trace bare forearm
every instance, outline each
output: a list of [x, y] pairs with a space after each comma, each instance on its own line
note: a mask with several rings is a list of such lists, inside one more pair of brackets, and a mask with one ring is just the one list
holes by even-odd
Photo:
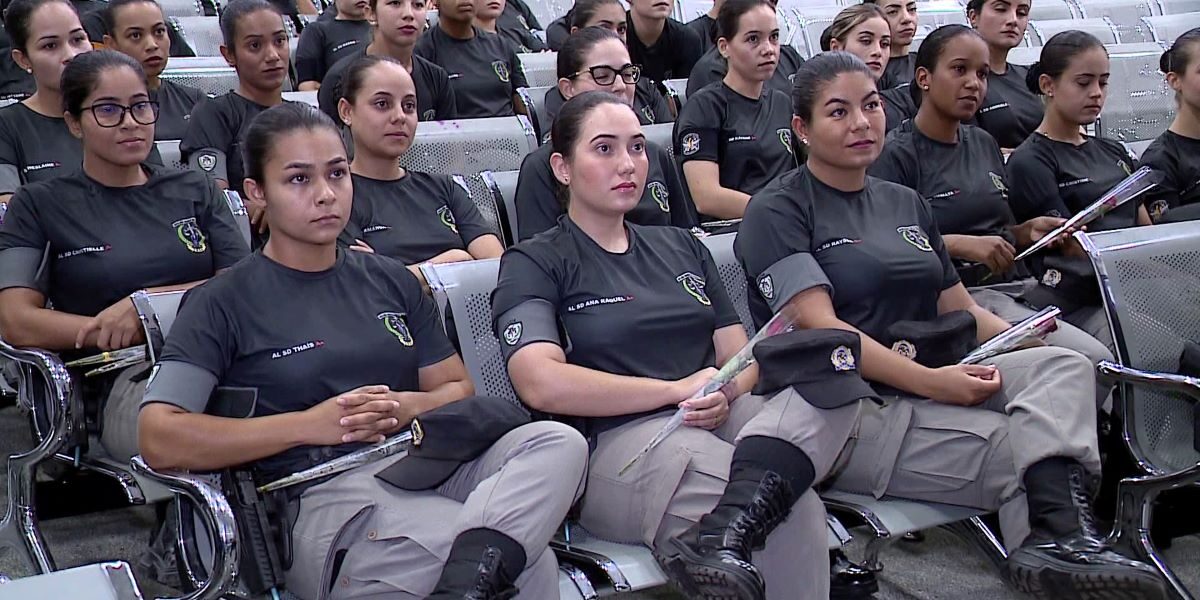
[[9, 344], [19, 347], [33, 347], [56, 351], [74, 349], [76, 337], [82, 327], [89, 321], [88, 317], [42, 308], [25, 306], [5, 310], [4, 318], [0, 322], [0, 334]]
[[516, 376], [513, 381], [522, 398], [533, 407], [550, 413], [586, 417], [600, 417], [633, 414], [658, 408], [674, 402], [674, 396], [671, 382], [649, 378], [615, 375], [575, 365], [546, 360], [540, 361], [536, 368], [526, 369], [524, 377]]
[[820, 323], [804, 323], [804, 328], [819, 328], [840, 329], [859, 334], [861, 346], [858, 368], [863, 378], [867, 380], [882, 383], [897, 389], [924, 396], [924, 384], [930, 375], [930, 369], [889, 349], [851, 325], [839, 319], [830, 319]]
[[414, 417], [426, 412], [462, 399], [474, 394], [474, 385], [468, 380], [447, 382], [428, 392], [390, 392], [389, 397], [397, 401], [399, 405], [396, 416], [398, 423], [394, 429], [385, 433], [390, 435], [409, 426]]
[[1005, 321], [981, 306], [976, 305], [967, 310], [975, 317], [977, 329], [977, 342], [982, 343], [1003, 332], [1010, 328], [1010, 324]]
[[966, 251], [965, 245], [970, 241], [971, 236], [952, 234], [942, 236], [947, 250], [952, 258], [970, 260], [965, 253]]
[[314, 81], [307, 81], [299, 83], [298, 87], [298, 91], [318, 91], [320, 87], [320, 82]]
[[304, 444], [306, 427], [300, 412], [249, 418], [225, 418], [208, 415], [181, 412], [168, 415], [148, 415], [144, 409], [139, 422], [139, 447], [143, 457], [152, 468], [159, 469], [183, 469], [197, 471], [210, 471], [248, 463], [275, 455]]
[[750, 198], [748, 194], [718, 186], [710, 186], [693, 194], [693, 198], [699, 213], [720, 219], [739, 219], [743, 217]]

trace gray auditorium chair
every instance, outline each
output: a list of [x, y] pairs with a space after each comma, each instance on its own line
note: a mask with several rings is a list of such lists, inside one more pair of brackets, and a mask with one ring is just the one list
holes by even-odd
[[318, 93], [315, 89], [311, 91], [292, 91], [284, 92], [282, 96], [285, 101], [299, 102], [308, 104], [314, 107], [318, 107]]
[[248, 211], [243, 200], [238, 192], [231, 190], [225, 190], [224, 193], [227, 203], [241, 234], [248, 246], [252, 245], [252, 240], [251, 225]]
[[515, 193], [519, 176], [519, 170], [511, 170], [507, 171], [485, 171], [480, 173], [480, 177], [488, 188], [498, 212], [502, 213], [501, 223], [508, 245], [516, 243], [519, 239], [518, 225], [515, 202]]
[[1076, 6], [1072, 0], [1040, 0], [1032, 3], [1030, 11], [1030, 19], [1035, 21], [1046, 20], [1055, 20], [1081, 18]]
[[1177, 109], [1175, 95], [1158, 69], [1162, 49], [1156, 43], [1144, 43], [1109, 46], [1110, 60], [1110, 75], [1107, 100], [1097, 126], [1097, 134], [1121, 141], [1135, 141], [1155, 138], [1171, 124]]
[[687, 92], [686, 92], [688, 80], [685, 78], [680, 79], [671, 79], [660, 82], [660, 89], [664, 94], [673, 104], [673, 112], [677, 118], [687, 98]]
[[498, 208], [492, 191], [485, 180], [482, 173], [467, 175], [452, 175], [453, 180], [466, 191], [474, 204], [489, 225], [491, 230], [500, 240], [506, 248], [508, 243], [504, 230], [502, 209]]
[[1122, 44], [1121, 36], [1113, 22], [1106, 17], [1097, 17], [1099, 18], [1034, 21], [1029, 22], [1029, 30], [1034, 33], [1030, 40], [1032, 45], [1041, 46], [1057, 33], [1070, 30], [1079, 30], [1092, 34], [1105, 44]]
[[528, 115], [535, 130], [539, 136], [539, 144], [547, 142], [550, 137], [552, 122], [546, 108], [545, 96], [549, 90], [553, 89], [557, 85], [545, 85], [517, 89], [517, 93], [526, 107]]
[[512, 116], [444, 121], [427, 121], [418, 123], [412, 146], [401, 160], [402, 166], [418, 171], [445, 174], [472, 174], [487, 170], [519, 170], [522, 159], [539, 146], [531, 122], [523, 115]]
[[[490, 297], [497, 283], [499, 258], [447, 264], [426, 264], [421, 267], [444, 322], [452, 314], [463, 361], [479, 394], [505, 398], [514, 402], [520, 402], [509, 379], [498, 341], [492, 330]], [[571, 564], [602, 576], [602, 580], [590, 582], [592, 588], [620, 592], [636, 591], [663, 585], [667, 580], [648, 549], [639, 545], [620, 544], [600, 539], [604, 532], [589, 532], [577, 524], [568, 523], [551, 544], [562, 563]], [[843, 526], [831, 517], [829, 521], [829, 543], [831, 548], [843, 545], [848, 539]], [[590, 597], [585, 588], [579, 588], [581, 595]]]
[[535, 53], [518, 53], [517, 56], [519, 64], [525, 75], [527, 84], [532, 87], [538, 87], [555, 85], [558, 79], [557, 72], [557, 52], [539, 52]]
[[820, 39], [822, 33], [832, 22], [835, 17], [845, 7], [824, 5], [826, 6], [804, 6], [796, 8], [780, 10], [784, 12], [790, 10], [791, 14], [790, 18], [795, 25], [797, 30], [792, 40], [792, 44], [802, 56], [807, 59], [821, 52]]
[[175, 23], [185, 39], [195, 52], [198, 57], [220, 57], [220, 48], [223, 43], [223, 37], [220, 29], [219, 18], [214, 16], [183, 16], [181, 17], [171, 17], [170, 20]]
[[219, 57], [171, 58], [160, 77], [165, 80], [170, 80], [182, 85], [193, 87], [214, 96], [223, 94], [238, 88], [238, 77], [235, 69], [227, 64], [224, 59]]
[[[139, 505], [171, 499], [171, 493], [167, 488], [107, 456], [96, 439], [83, 440], [81, 431], [85, 402], [80, 393], [72, 393], [77, 382], [56, 353], [34, 348], [15, 348], [0, 339], [0, 357], [15, 362], [18, 374], [18, 399], [23, 409], [29, 412], [36, 443], [34, 449], [8, 457], [8, 488], [6, 517], [0, 522], [0, 547], [12, 548], [33, 572], [46, 573], [57, 570], [39, 527], [35, 496], [35, 478], [39, 465], [53, 460], [109, 478], [117, 482], [131, 504]], [[133, 302], [146, 332], [146, 339], [158, 342], [157, 348], [161, 348], [162, 324], [170, 325], [183, 292], [148, 294], [147, 303]], [[82, 452], [82, 441], [89, 441], [87, 453]]]
[[669, 154], [673, 157], [673, 123], [662, 123], [644, 126], [642, 128], [647, 140], [656, 144], [666, 149]]
[[180, 159], [181, 155], [179, 148], [180, 140], [159, 140], [154, 143], [163, 161], [164, 166], [175, 169], [185, 169], [186, 167]]
[[205, 14], [202, 5], [196, 0], [161, 0], [159, 3], [165, 17], [176, 17], [199, 16]]
[[1200, 26], [1200, 12], [1190, 13], [1143, 17], [1142, 21], [1150, 33], [1152, 40], [1169, 47], [1178, 37], [1189, 30]]
[[1087, 252], [1096, 271], [1116, 350], [1118, 364], [1105, 361], [1099, 365], [1100, 373], [1118, 381], [1122, 393], [1117, 397], [1125, 442], [1141, 474], [1121, 480], [1118, 489], [1117, 522], [1110, 538], [1119, 550], [1155, 566], [1164, 575], [1178, 598], [1194, 598], [1161, 557], [1150, 536], [1154, 500], [1163, 491], [1198, 486], [1200, 473], [1200, 379], [1179, 375], [1180, 361], [1185, 342], [1200, 339], [1200, 222], [1186, 222], [1095, 233], [1077, 233], [1076, 238]]
[[1157, 0], [1163, 15], [1169, 15], [1200, 12], [1200, 0]]
[[45, 574], [13, 580], [0, 579], [0, 599], [11, 600], [66, 598], [73, 600], [143, 600], [143, 596], [133, 575], [130, 565], [122, 561], [113, 561], [86, 565]]
[[[878, 557], [882, 550], [908, 533], [936, 527], [954, 525], [958, 532], [971, 534], [971, 538], [994, 565], [999, 566], [1006, 556], [1004, 546], [979, 518], [985, 512], [975, 509], [945, 504], [929, 503], [887, 497], [878, 499], [868, 496], [835, 491], [823, 491], [821, 496], [828, 509], [837, 513], [853, 515], [863, 522], [875, 536], [867, 544], [863, 564], [867, 569], [878, 570], [882, 568]], [[747, 330], [748, 335], [752, 335], [747, 283], [744, 272], [733, 251], [734, 234], [722, 234], [704, 238], [705, 244], [712, 254], [723, 283]]]
[[1117, 27], [1122, 39], [1127, 43], [1141, 41], [1153, 41], [1152, 35], [1142, 20], [1145, 17], [1152, 17], [1162, 13], [1156, 0], [1087, 0], [1077, 4], [1084, 18], [1106, 17]]

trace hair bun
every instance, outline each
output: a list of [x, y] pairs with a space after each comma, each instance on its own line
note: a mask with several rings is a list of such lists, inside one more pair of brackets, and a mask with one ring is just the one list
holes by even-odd
[[1036, 61], [1028, 67], [1028, 71], [1025, 80], [1027, 87], [1034, 95], [1043, 95], [1043, 94], [1040, 88], [1040, 77], [1042, 73], [1041, 65], [1040, 61]]

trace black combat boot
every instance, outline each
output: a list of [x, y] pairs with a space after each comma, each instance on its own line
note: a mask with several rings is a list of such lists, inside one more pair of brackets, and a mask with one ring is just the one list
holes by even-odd
[[1025, 543], [1010, 555], [1006, 567], [1009, 581], [1018, 590], [1042, 598], [1057, 600], [1124, 598], [1147, 600], [1165, 598], [1164, 581], [1153, 567], [1113, 551], [1097, 530], [1091, 508], [1085, 470], [1077, 461], [1054, 456], [1029, 467], [1024, 478], [1032, 531]]
[[473, 529], [462, 533], [455, 540], [446, 564], [429, 600], [507, 600], [515, 597], [518, 591], [513, 583], [525, 567], [526, 557], [523, 548], [511, 538], [492, 529]]
[[830, 600], [855, 600], [867, 598], [878, 591], [878, 580], [873, 572], [851, 561], [842, 550], [829, 550], [830, 568]]
[[730, 479], [714, 510], [682, 534], [668, 541], [666, 547], [654, 553], [673, 584], [691, 600], [762, 600], [765, 596], [764, 580], [751, 561], [752, 551], [763, 549], [768, 535], [785, 520], [796, 500], [813, 484], [814, 469], [806, 454], [793, 445], [774, 438], [751, 436], [738, 443], [731, 466]]

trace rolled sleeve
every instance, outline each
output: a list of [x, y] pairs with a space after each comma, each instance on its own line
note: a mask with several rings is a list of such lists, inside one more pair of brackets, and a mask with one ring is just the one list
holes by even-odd
[[227, 182], [232, 186], [233, 182], [229, 181], [227, 170], [227, 157], [225, 152], [215, 148], [207, 147], [192, 152], [189, 156], [187, 162], [189, 168]]
[[817, 286], [825, 287], [832, 297], [833, 287], [822, 268], [810, 253], [796, 253], [777, 261], [762, 272], [756, 279], [759, 294], [766, 300], [772, 311], [777, 312], [799, 293]]
[[528, 300], [505, 312], [496, 320], [497, 334], [501, 342], [501, 349], [506, 363], [517, 352], [526, 346], [534, 343], [547, 342], [562, 347], [563, 343], [559, 335], [555, 307], [545, 300], [535, 299]]
[[154, 367], [148, 382], [141, 406], [157, 403], [163, 403], [172, 405], [192, 413], [202, 413], [206, 411], [209, 399], [218, 382], [217, 376], [204, 368], [181, 361], [162, 361]]

